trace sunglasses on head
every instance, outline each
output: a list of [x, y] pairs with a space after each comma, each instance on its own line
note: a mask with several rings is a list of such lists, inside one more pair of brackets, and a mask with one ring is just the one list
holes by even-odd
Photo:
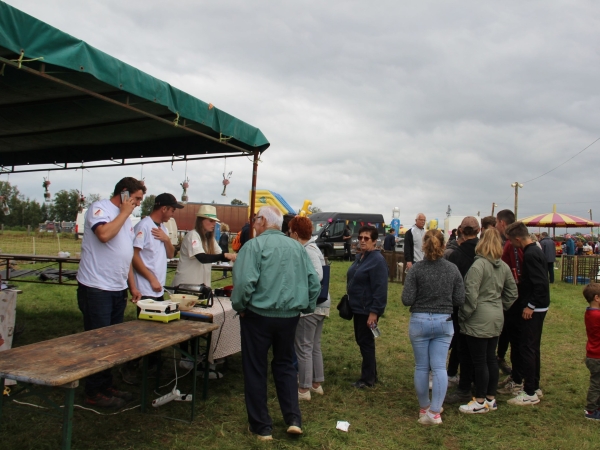
[[367, 241], [371, 239], [371, 238], [367, 236], [359, 236], [358, 239], [358, 241], [364, 241], [362, 240]]

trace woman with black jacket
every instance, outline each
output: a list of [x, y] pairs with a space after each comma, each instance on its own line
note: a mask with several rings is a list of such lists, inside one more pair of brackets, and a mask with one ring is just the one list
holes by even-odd
[[375, 352], [375, 342], [372, 330], [377, 326], [378, 319], [384, 312], [387, 302], [387, 294], [388, 272], [387, 264], [380, 251], [376, 250], [375, 244], [378, 237], [378, 230], [372, 226], [364, 226], [359, 229], [359, 235], [358, 239], [361, 251], [347, 272], [347, 292], [353, 315], [355, 338], [363, 357], [360, 379], [352, 385], [357, 388], [372, 387], [377, 381], [377, 374]]

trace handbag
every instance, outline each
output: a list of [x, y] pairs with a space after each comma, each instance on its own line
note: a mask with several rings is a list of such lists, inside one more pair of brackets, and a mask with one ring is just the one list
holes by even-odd
[[352, 320], [353, 316], [353, 314], [352, 310], [350, 306], [348, 294], [344, 294], [341, 299], [337, 306], [338, 311], [341, 318], [347, 320]]

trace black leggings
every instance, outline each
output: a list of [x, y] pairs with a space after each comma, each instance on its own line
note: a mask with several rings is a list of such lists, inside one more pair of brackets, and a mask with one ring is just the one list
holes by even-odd
[[498, 364], [496, 356], [496, 349], [498, 342], [498, 337], [488, 338], [478, 338], [466, 335], [465, 338], [474, 368], [475, 388], [475, 398], [483, 398], [487, 396], [495, 396], [499, 379]]

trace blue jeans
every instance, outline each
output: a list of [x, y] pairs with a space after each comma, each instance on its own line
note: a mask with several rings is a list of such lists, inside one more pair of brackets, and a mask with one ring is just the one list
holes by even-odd
[[[409, 333], [415, 359], [415, 365], [414, 382], [420, 407], [424, 408], [430, 407], [431, 411], [439, 412], [446, 394], [448, 381], [446, 367], [446, 362], [448, 351], [454, 332], [453, 324], [450, 318], [450, 314], [413, 313], [410, 320]], [[431, 369], [433, 376], [433, 385], [431, 402], [429, 398], [429, 373]]]
[[[83, 314], [84, 324], [84, 330], [87, 331], [122, 323], [127, 302], [127, 290], [117, 291], [106, 291], [89, 287], [79, 283], [77, 291], [77, 298], [79, 308]], [[111, 369], [106, 370], [86, 377], [85, 390], [86, 395], [92, 396], [108, 388], [112, 387], [112, 376]]]

